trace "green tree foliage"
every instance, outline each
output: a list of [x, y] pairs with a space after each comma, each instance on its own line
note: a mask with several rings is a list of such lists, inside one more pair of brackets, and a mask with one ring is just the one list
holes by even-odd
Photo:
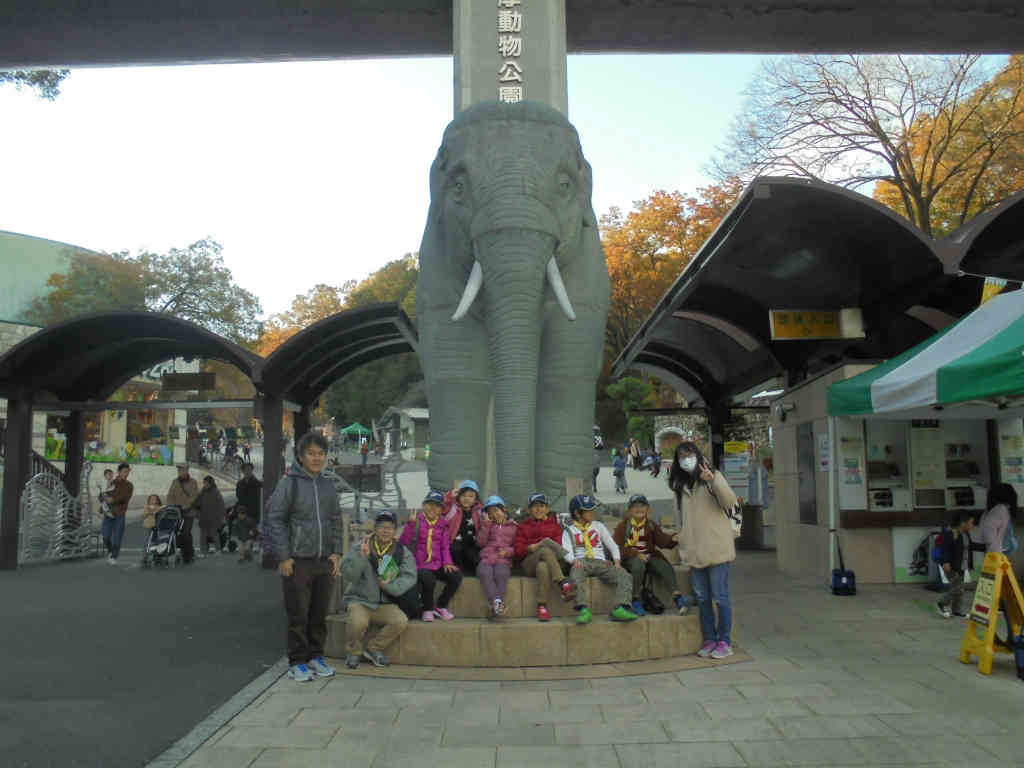
[[649, 378], [623, 377], [609, 385], [606, 390], [608, 396], [613, 400], [618, 401], [627, 420], [627, 437], [635, 438], [645, 445], [653, 441], [654, 431], [654, 421], [652, 416], [639, 415], [635, 413], [638, 409], [653, 407], [655, 403], [655, 386]]
[[34, 91], [41, 98], [54, 101], [60, 93], [60, 84], [69, 75], [69, 70], [62, 70], [26, 70], [0, 71], [0, 86], [11, 84], [18, 90], [28, 89]]
[[51, 325], [82, 314], [115, 310], [154, 311], [189, 320], [239, 343], [250, 344], [258, 338], [261, 328], [258, 318], [261, 308], [257, 298], [234, 283], [232, 274], [223, 263], [220, 244], [205, 238], [182, 249], [173, 248], [165, 254], [142, 253], [134, 256], [127, 253], [76, 253], [72, 255], [68, 272], [51, 274], [47, 282], [51, 290], [47, 295], [35, 301], [29, 311], [30, 319], [43, 325]]

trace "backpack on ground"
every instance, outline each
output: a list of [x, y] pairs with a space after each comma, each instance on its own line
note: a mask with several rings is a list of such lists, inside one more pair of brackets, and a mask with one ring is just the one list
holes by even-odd
[[832, 591], [834, 595], [843, 596], [851, 596], [856, 595], [856, 580], [855, 573], [851, 570], [845, 569], [844, 561], [840, 542], [837, 532], [836, 541], [839, 559], [839, 568], [832, 571]]

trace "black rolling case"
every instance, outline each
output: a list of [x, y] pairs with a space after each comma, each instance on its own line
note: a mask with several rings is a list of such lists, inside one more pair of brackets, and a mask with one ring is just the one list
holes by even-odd
[[845, 596], [849, 596], [856, 595], [856, 580], [855, 573], [851, 570], [846, 570], [841, 547], [837, 534], [836, 540], [839, 559], [839, 568], [832, 571], [832, 591], [834, 595]]

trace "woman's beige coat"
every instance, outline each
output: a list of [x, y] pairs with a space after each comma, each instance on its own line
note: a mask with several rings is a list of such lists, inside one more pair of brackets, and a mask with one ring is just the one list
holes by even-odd
[[709, 492], [704, 482], [698, 479], [693, 488], [692, 492], [684, 487], [681, 494], [682, 525], [680, 539], [680, 554], [682, 563], [691, 568], [703, 568], [735, 560], [736, 552], [732, 527], [720, 504], [730, 507], [737, 503], [737, 498], [721, 473], [716, 470], [712, 484], [718, 500]]

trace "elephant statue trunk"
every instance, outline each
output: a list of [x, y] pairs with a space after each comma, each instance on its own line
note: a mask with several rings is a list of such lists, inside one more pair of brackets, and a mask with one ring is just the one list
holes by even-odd
[[420, 348], [430, 407], [432, 449], [429, 470], [431, 486], [441, 490], [465, 475], [483, 480], [481, 468], [489, 451], [487, 426], [493, 406], [493, 439], [497, 486], [486, 488], [519, 507], [535, 489], [563, 497], [567, 477], [589, 477], [594, 383], [600, 370], [610, 287], [590, 198], [592, 184], [590, 167], [583, 158], [576, 132], [560, 113], [544, 105], [526, 102], [513, 105], [490, 103], [476, 105], [458, 115], [448, 129], [431, 170], [431, 208], [421, 248], [417, 302]]

